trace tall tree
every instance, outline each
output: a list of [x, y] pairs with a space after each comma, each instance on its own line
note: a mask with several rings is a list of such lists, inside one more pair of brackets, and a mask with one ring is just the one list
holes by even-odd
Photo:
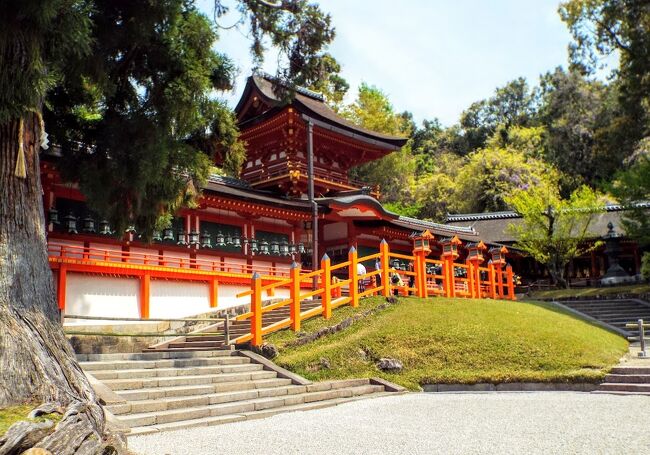
[[630, 155], [638, 140], [650, 134], [650, 8], [647, 0], [571, 0], [561, 3], [559, 10], [561, 17], [567, 24], [575, 40], [569, 47], [572, 63], [583, 71], [592, 72], [599, 68], [612, 56], [618, 54], [618, 68], [616, 72], [619, 85], [619, 98], [624, 113], [616, 121], [616, 127], [625, 132], [618, 135], [618, 147], [626, 147], [626, 155]]
[[507, 129], [511, 126], [530, 126], [536, 109], [535, 97], [524, 78], [518, 78], [508, 83], [504, 86], [496, 89], [494, 96], [486, 100], [475, 102], [461, 114], [460, 125], [464, 132], [468, 144], [469, 152], [483, 147], [489, 137], [493, 135], [497, 128], [501, 125]]
[[[383, 200], [387, 202], [410, 201], [415, 168], [415, 161], [411, 153], [410, 143], [400, 150], [391, 153], [381, 159], [358, 166], [350, 171], [351, 177], [369, 184], [380, 186]], [[359, 125], [371, 130], [392, 135], [408, 137], [411, 133], [412, 121], [409, 115], [396, 113], [392, 105], [385, 94], [378, 88], [362, 82], [355, 102], [345, 108], [341, 113], [347, 118]]]
[[[103, 410], [75, 359], [61, 329], [47, 257], [40, 179], [39, 150], [45, 139], [44, 124], [63, 147], [62, 173], [78, 179], [89, 196], [89, 203], [110, 213], [117, 225], [131, 220], [149, 229], [159, 216], [170, 213], [187, 194], [192, 181], [200, 182], [206, 173], [209, 153], [227, 154], [238, 147], [231, 113], [211, 97], [212, 92], [230, 86], [230, 67], [226, 58], [212, 50], [217, 33], [189, 1], [9, 0], [0, 3], [0, 225], [0, 406], [34, 400], [60, 402], [69, 412], [50, 434], [33, 434], [13, 448], [0, 441], [0, 452], [18, 453], [35, 443], [56, 453], [110, 453], [120, 448], [118, 442], [107, 441]], [[302, 0], [268, 1], [240, 0], [236, 6], [249, 18], [255, 41], [266, 38], [290, 53], [290, 67], [279, 71], [299, 83], [315, 76], [323, 48], [333, 37], [329, 16]], [[264, 49], [253, 45], [255, 55], [260, 58]], [[47, 97], [46, 124], [41, 112]], [[214, 8], [223, 14], [220, 0]]]
[[507, 229], [516, 237], [516, 246], [529, 254], [536, 260], [547, 267], [554, 283], [563, 289], [569, 286], [565, 278], [565, 270], [570, 260], [598, 247], [600, 242], [585, 242], [591, 235], [589, 229], [594, 216], [600, 209], [599, 196], [586, 185], [573, 192], [569, 199], [562, 199], [557, 191], [547, 188], [533, 187], [516, 192], [505, 199], [522, 218], [522, 222], [517, 224], [511, 223]]

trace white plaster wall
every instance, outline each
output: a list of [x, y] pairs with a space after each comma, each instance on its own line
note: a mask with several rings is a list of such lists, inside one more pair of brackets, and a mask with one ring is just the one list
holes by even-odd
[[343, 239], [348, 236], [347, 223], [343, 222], [336, 222], [324, 226], [323, 236], [325, 241]]
[[209, 288], [207, 283], [203, 282], [185, 282], [179, 281], [157, 280], [152, 279], [150, 283], [150, 318], [180, 318], [204, 313], [210, 311], [209, 300]]
[[[68, 272], [67, 276], [66, 297], [66, 304], [65, 313], [75, 315], [139, 318], [139, 280], [135, 278], [120, 278], [101, 276], [97, 276]], [[74, 322], [74, 320], [68, 320], [65, 322]]]

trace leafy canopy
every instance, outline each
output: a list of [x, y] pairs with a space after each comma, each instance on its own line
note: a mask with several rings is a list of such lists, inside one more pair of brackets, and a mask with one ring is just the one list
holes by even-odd
[[598, 194], [585, 185], [573, 192], [568, 199], [562, 199], [558, 192], [551, 188], [533, 187], [519, 191], [506, 198], [507, 203], [522, 217], [521, 223], [509, 225], [507, 229], [516, 237], [516, 247], [530, 254], [533, 258], [547, 267], [555, 283], [566, 288], [565, 269], [570, 260], [597, 248], [600, 242], [585, 244], [585, 240], [592, 236], [589, 228], [595, 216], [601, 209], [600, 198]]

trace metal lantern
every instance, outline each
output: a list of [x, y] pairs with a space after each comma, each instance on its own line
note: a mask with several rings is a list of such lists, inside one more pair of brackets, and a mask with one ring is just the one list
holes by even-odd
[[280, 245], [280, 254], [283, 256], [289, 256], [290, 254], [289, 249], [289, 245], [287, 241], [283, 241]]
[[414, 253], [417, 252], [424, 252], [425, 255], [431, 252], [430, 245], [430, 241], [434, 240], [434, 237], [429, 230], [426, 230], [421, 233], [414, 233], [411, 237], [413, 241], [413, 249]]
[[251, 253], [257, 253], [259, 249], [258, 248], [258, 240], [254, 238], [251, 238], [250, 241], [250, 249]]
[[48, 214], [49, 222], [53, 224], [53, 225], [57, 225], [60, 224], [59, 218], [58, 215], [58, 211], [53, 206], [51, 209], [50, 207]]
[[294, 244], [290, 244], [289, 247], [289, 254], [292, 255], [296, 254], [297, 250], [297, 246]]
[[303, 254], [306, 252], [304, 244], [302, 242], [298, 244], [298, 253]]
[[125, 232], [132, 234], [136, 234], [136, 229], [134, 225], [130, 225], [126, 230]]
[[225, 244], [228, 246], [232, 246], [233, 244], [233, 238], [231, 234], [229, 233], [228, 233], [225, 238]]
[[111, 228], [110, 230], [110, 225], [109, 221], [104, 219], [99, 222], [99, 234], [104, 235], [111, 235], [112, 233]]
[[189, 235], [189, 240], [190, 246], [198, 246], [199, 244], [199, 233], [196, 231], [191, 231]]
[[157, 230], [154, 230], [152, 233], [152, 240], [155, 242], [162, 242], [162, 236], [161, 231]]
[[260, 254], [263, 255], [269, 255], [269, 243], [265, 240], [260, 243]]
[[177, 245], [182, 246], [186, 246], [187, 244], [186, 235], [185, 231], [183, 227], [181, 227], [178, 231], [178, 238]]
[[77, 234], [77, 220], [76, 218], [72, 212], [71, 212], [66, 216], [63, 218], [65, 229], [68, 233], [74, 234]]
[[234, 236], [232, 240], [233, 240], [233, 244], [232, 246], [237, 249], [240, 249], [241, 247], [241, 240], [239, 236]]
[[280, 255], [279, 243], [276, 241], [272, 241], [270, 244], [270, 253], [273, 255]]
[[219, 247], [224, 247], [225, 245], [224, 236], [222, 232], [220, 231], [219, 231], [216, 236], [216, 246]]
[[174, 237], [174, 232], [172, 227], [168, 225], [163, 231], [163, 239], [161, 239], [165, 242], [174, 242], [175, 238]]
[[491, 259], [492, 263], [496, 265], [498, 264], [505, 265], [506, 261], [505, 259], [508, 252], [508, 249], [504, 246], [500, 247], [495, 247], [489, 250], [489, 252], [491, 255]]
[[483, 253], [487, 248], [485, 244], [481, 241], [477, 242], [473, 242], [466, 245], [468, 252], [468, 259], [478, 261], [479, 263], [484, 261]]
[[445, 238], [440, 240], [440, 244], [442, 245], [442, 256], [449, 256], [455, 259], [459, 256], [458, 249], [458, 245], [461, 245], [462, 243], [456, 235], [452, 238]]
[[202, 235], [201, 236], [201, 248], [208, 248], [208, 249], [212, 248], [212, 244], [211, 237], [210, 233], [208, 231], [204, 231]]
[[95, 222], [93, 218], [89, 215], [83, 219], [83, 226], [82, 231], [85, 233], [95, 233]]

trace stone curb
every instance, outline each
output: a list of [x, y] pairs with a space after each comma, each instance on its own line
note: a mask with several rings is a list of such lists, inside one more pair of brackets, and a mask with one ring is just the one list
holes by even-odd
[[407, 389], [397, 384], [391, 382], [382, 378], [374, 377], [369, 379], [371, 385], [380, 385], [384, 387], [385, 391], [390, 392], [396, 392], [400, 393], [408, 391]]
[[561, 297], [549, 297], [547, 298], [526, 296], [526, 298], [548, 302], [555, 301], [592, 301], [615, 300], [634, 300], [641, 301], [647, 305], [650, 300], [650, 293], [637, 294], [629, 293], [622, 293], [620, 294], [601, 295], [583, 296]]
[[427, 384], [423, 385], [424, 392], [494, 392], [507, 391], [512, 392], [517, 391], [526, 392], [549, 391], [569, 391], [590, 392], [598, 389], [598, 384], [592, 383], [539, 383], [516, 382], [512, 383], [503, 383], [493, 384], [489, 383], [467, 384]]
[[254, 363], [262, 364], [265, 370], [273, 371], [277, 373], [278, 377], [291, 380], [294, 385], [310, 385], [312, 382], [303, 377], [281, 367], [262, 356], [251, 351], [245, 350], [237, 350], [236, 353], [241, 356], [247, 357]]

